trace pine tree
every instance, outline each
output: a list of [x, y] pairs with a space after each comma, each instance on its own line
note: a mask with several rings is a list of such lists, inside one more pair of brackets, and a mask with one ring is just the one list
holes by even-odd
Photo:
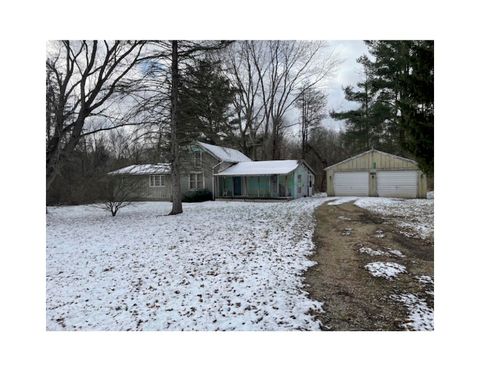
[[399, 103], [402, 114], [400, 124], [405, 129], [405, 147], [409, 152], [413, 153], [418, 162], [420, 167], [428, 174], [433, 173], [434, 163], [434, 83], [433, 70], [434, 66], [433, 53], [433, 41], [414, 41], [412, 45], [410, 57], [410, 71], [402, 85], [403, 96]]
[[372, 65], [373, 90], [382, 95], [384, 101], [393, 108], [393, 114], [390, 121], [389, 133], [397, 140], [403, 155], [410, 154], [418, 161], [421, 169], [428, 173], [432, 173], [434, 162], [433, 156], [434, 152], [434, 128], [433, 75], [434, 69], [433, 60], [434, 45], [433, 41], [422, 41], [408, 40], [406, 41], [370, 41], [366, 42], [375, 61]]
[[354, 152], [359, 152], [367, 150], [373, 147], [384, 149], [392, 145], [388, 135], [385, 135], [388, 123], [388, 119], [392, 116], [392, 111], [390, 106], [384, 102], [383, 96], [376, 91], [373, 85], [372, 68], [372, 63], [366, 56], [362, 56], [356, 61], [362, 65], [365, 78], [362, 82], [358, 83], [356, 91], [352, 86], [344, 87], [345, 99], [359, 104], [359, 108], [341, 112], [330, 112], [331, 117], [337, 120], [346, 120], [346, 130], [344, 136], [345, 141], [350, 150]]
[[181, 109], [179, 113], [179, 119], [182, 123], [186, 140], [192, 136], [203, 139], [214, 144], [221, 144], [227, 137], [231, 137], [234, 128], [231, 124], [232, 109], [232, 105], [235, 93], [228, 80], [222, 73], [219, 63], [206, 57], [205, 59], [197, 60], [194, 65], [187, 66], [182, 78], [179, 94], [179, 98]]

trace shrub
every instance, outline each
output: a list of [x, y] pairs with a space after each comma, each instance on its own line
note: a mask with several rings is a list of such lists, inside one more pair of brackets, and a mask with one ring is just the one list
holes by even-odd
[[101, 208], [111, 213], [112, 217], [115, 217], [120, 209], [128, 206], [131, 204], [131, 200], [138, 188], [138, 183], [134, 177], [130, 176], [126, 176], [122, 177], [108, 175], [102, 179], [101, 183], [103, 186], [101, 192]]
[[200, 190], [191, 191], [184, 193], [183, 196], [182, 201], [185, 202], [201, 202], [211, 200], [213, 199], [211, 191], [207, 189], [198, 189]]

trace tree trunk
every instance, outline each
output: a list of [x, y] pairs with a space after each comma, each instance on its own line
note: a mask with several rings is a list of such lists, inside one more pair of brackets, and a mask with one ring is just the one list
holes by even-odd
[[306, 153], [307, 133], [307, 126], [306, 122], [307, 118], [306, 116], [307, 114], [305, 94], [303, 94], [302, 104], [301, 125], [301, 129], [302, 143], [301, 152], [302, 150], [301, 157], [304, 161], [305, 159]]
[[172, 63], [171, 67], [172, 77], [171, 100], [171, 158], [172, 194], [172, 209], [169, 215], [175, 215], [183, 212], [182, 205], [181, 191], [180, 174], [180, 164], [178, 138], [178, 98], [179, 82], [178, 59], [178, 41], [173, 40], [172, 43]]
[[276, 118], [272, 120], [272, 160], [277, 160], [279, 157], [278, 152], [279, 140], [279, 123]]
[[47, 160], [46, 175], [46, 190], [47, 194], [56, 177], [57, 172], [56, 171], [55, 166]]
[[59, 148], [60, 142], [59, 135], [57, 134], [51, 138], [47, 145], [46, 160], [46, 189], [47, 194], [56, 177], [59, 166]]

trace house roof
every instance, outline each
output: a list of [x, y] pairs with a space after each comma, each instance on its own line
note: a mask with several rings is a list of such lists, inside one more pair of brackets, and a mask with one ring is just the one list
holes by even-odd
[[406, 158], [388, 153], [374, 149], [371, 149], [356, 155], [348, 158], [344, 160], [337, 163], [331, 165], [323, 169], [325, 170], [347, 162], [354, 159], [362, 156], [370, 152], [376, 152], [391, 156], [402, 160], [416, 164], [417, 164], [417, 162], [411, 159]]
[[277, 160], [273, 161], [256, 161], [240, 162], [214, 175], [225, 176], [235, 176], [258, 175], [264, 175], [287, 174], [296, 169], [300, 165], [301, 161], [295, 160]]
[[158, 163], [156, 164], [145, 164], [133, 165], [122, 168], [108, 173], [110, 175], [149, 175], [166, 174], [170, 174], [170, 163]]
[[237, 150], [230, 148], [213, 145], [201, 142], [197, 142], [200, 146], [210, 153], [215, 157], [221, 161], [228, 162], [240, 162], [253, 161], [241, 152]]

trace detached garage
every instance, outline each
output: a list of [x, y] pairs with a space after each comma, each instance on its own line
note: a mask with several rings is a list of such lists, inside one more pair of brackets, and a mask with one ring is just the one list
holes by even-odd
[[415, 161], [376, 150], [373, 149], [325, 168], [327, 175], [327, 192], [328, 196], [359, 196], [415, 198], [425, 198], [427, 191], [427, 182], [426, 175], [418, 169], [418, 165]]

